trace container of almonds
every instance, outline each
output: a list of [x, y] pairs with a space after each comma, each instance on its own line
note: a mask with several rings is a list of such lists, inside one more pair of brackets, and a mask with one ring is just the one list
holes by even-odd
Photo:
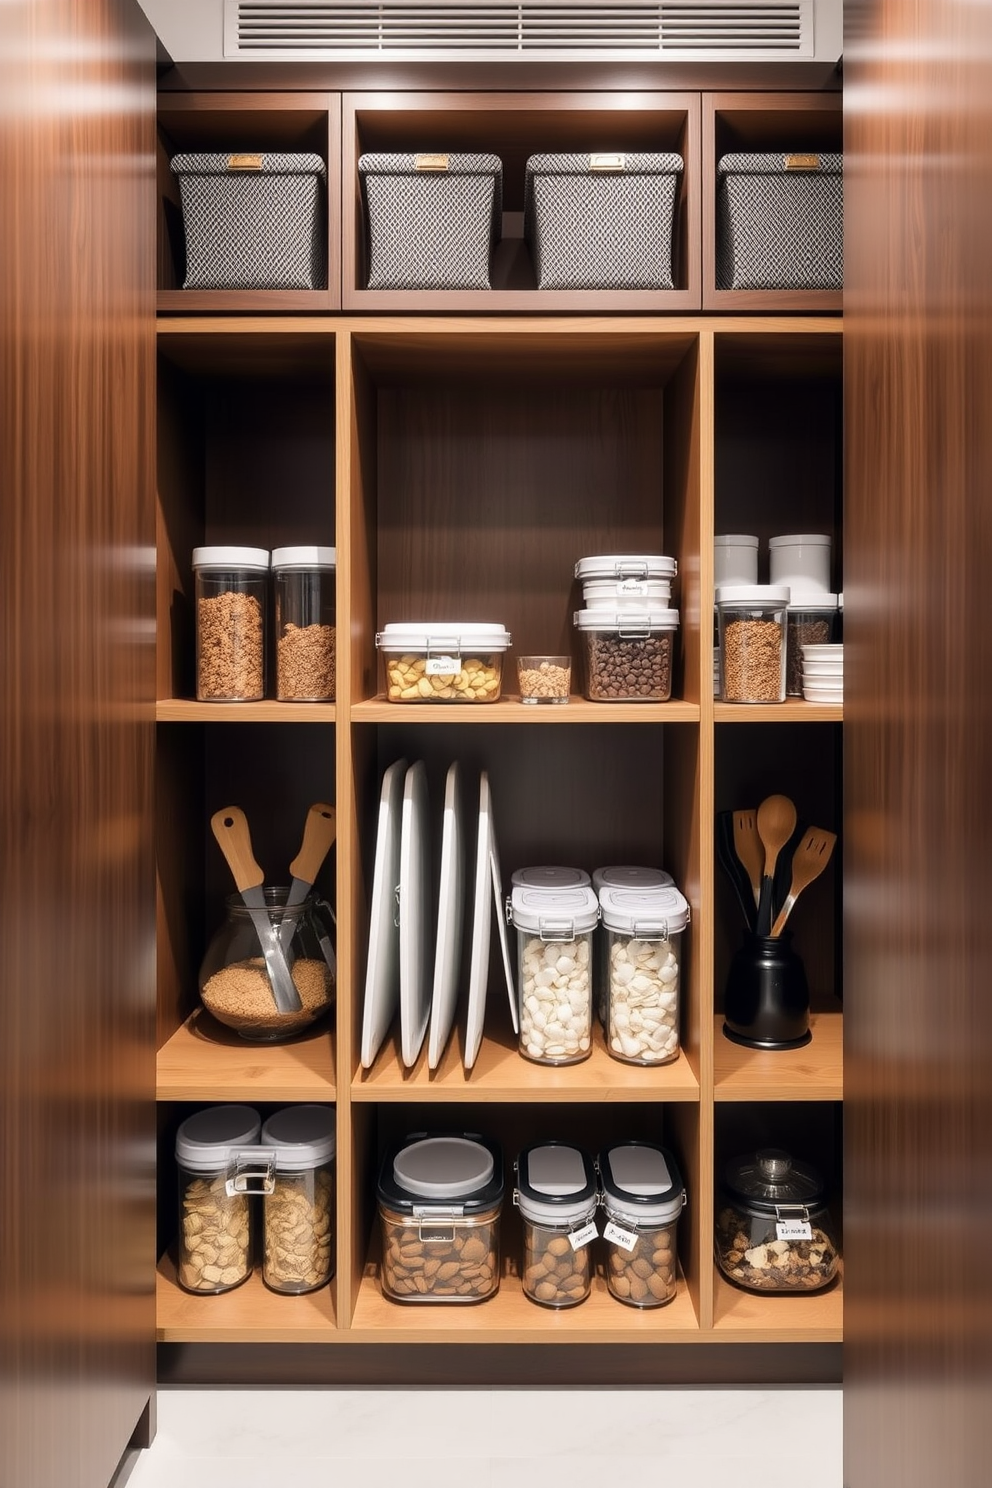
[[715, 1244], [716, 1263], [727, 1278], [747, 1290], [763, 1293], [806, 1293], [826, 1287], [838, 1273], [840, 1257], [837, 1237], [826, 1202], [824, 1180], [813, 1166], [779, 1149], [766, 1148], [730, 1161], [725, 1167], [718, 1198]]
[[381, 661], [381, 689], [388, 701], [401, 704], [485, 704], [497, 701], [501, 694], [504, 656], [512, 641], [509, 633], [501, 626], [490, 622], [390, 622], [375, 638]]
[[263, 1281], [272, 1291], [290, 1294], [301, 1294], [324, 1286], [334, 1273], [334, 1208], [336, 1129], [334, 1108], [325, 1105], [301, 1104], [282, 1109], [268, 1118], [261, 1131], [260, 1146], [273, 1154], [273, 1185], [263, 1198]]
[[504, 1187], [501, 1152], [495, 1144], [474, 1133], [452, 1135], [415, 1133], [386, 1154], [380, 1169], [376, 1193], [382, 1243], [381, 1284], [385, 1298], [400, 1303], [469, 1304], [484, 1301], [495, 1294], [499, 1285], [499, 1236]]
[[250, 1194], [262, 1191], [271, 1180], [271, 1160], [258, 1147], [261, 1122], [255, 1109], [241, 1105], [221, 1105], [204, 1109], [183, 1120], [178, 1130], [175, 1147], [179, 1187], [179, 1231], [177, 1253], [177, 1281], [184, 1290], [198, 1294], [216, 1294], [231, 1290], [249, 1278], [253, 1268], [250, 1216]]
[[528, 1146], [519, 1155], [515, 1164], [517, 1183], [513, 1198], [523, 1220], [523, 1254], [522, 1283], [524, 1295], [538, 1304], [555, 1309], [573, 1307], [588, 1298], [593, 1274], [592, 1247], [599, 1234], [595, 1220], [598, 1199], [598, 1180], [591, 1158], [581, 1149], [555, 1141]]
[[601, 1228], [607, 1248], [606, 1274], [609, 1291], [618, 1300], [642, 1309], [663, 1305], [675, 1297], [677, 1270], [677, 1223], [685, 1203], [685, 1190], [673, 1155], [664, 1148], [647, 1142], [631, 1141], [604, 1149], [598, 1158], [605, 1223]]

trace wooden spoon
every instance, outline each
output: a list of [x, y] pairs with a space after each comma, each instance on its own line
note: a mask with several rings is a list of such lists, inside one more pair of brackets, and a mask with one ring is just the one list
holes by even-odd
[[755, 906], [759, 904], [764, 862], [764, 849], [758, 831], [755, 812], [751, 810], [734, 810], [733, 815], [733, 834], [735, 851], [749, 878], [754, 896]]
[[757, 935], [767, 936], [770, 930], [772, 914], [772, 899], [775, 869], [778, 855], [795, 830], [797, 815], [793, 802], [782, 794], [768, 796], [759, 806], [756, 818], [757, 830], [764, 848], [764, 861], [757, 921]]
[[792, 878], [789, 892], [770, 930], [771, 937], [778, 938], [798, 896], [804, 888], [822, 873], [830, 858], [836, 839], [836, 834], [825, 829], [811, 827], [805, 833], [794, 853], [792, 865]]

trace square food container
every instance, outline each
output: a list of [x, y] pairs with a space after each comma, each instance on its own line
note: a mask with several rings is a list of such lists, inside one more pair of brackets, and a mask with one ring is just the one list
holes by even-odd
[[382, 660], [381, 687], [388, 701], [398, 703], [476, 704], [496, 702], [501, 694], [504, 655], [512, 641], [504, 627], [487, 622], [404, 622], [387, 624], [375, 639]]
[[368, 259], [367, 289], [490, 289], [492, 255], [502, 231], [502, 163], [492, 154], [434, 152], [430, 153], [366, 153], [359, 158], [358, 168], [365, 211]]
[[636, 611], [587, 608], [575, 613], [574, 622], [583, 642], [586, 699], [598, 702], [640, 701], [645, 702], [667, 701], [671, 696], [676, 634], [679, 623], [678, 610], [652, 609]]
[[735, 153], [722, 156], [717, 167], [717, 287], [721, 289], [841, 289], [843, 284], [843, 195], [842, 154], [841, 153]]

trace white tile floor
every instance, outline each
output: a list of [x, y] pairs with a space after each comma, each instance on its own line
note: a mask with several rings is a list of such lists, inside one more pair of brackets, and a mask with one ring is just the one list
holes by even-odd
[[158, 1398], [158, 1433], [152, 1448], [142, 1454], [128, 1481], [128, 1488], [268, 1488], [295, 1483], [349, 1484], [360, 1464], [361, 1488], [601, 1488], [665, 1483], [691, 1488], [796, 1488], [842, 1488], [840, 1387], [717, 1388], [473, 1389], [332, 1388], [320, 1390], [161, 1389]]

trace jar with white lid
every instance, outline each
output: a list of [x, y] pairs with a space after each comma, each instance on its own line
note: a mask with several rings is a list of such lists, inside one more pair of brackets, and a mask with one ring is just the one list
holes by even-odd
[[593, 1271], [592, 1244], [597, 1238], [596, 1211], [598, 1203], [598, 1183], [595, 1168], [589, 1155], [580, 1149], [564, 1143], [553, 1141], [530, 1145], [520, 1153], [514, 1165], [517, 1183], [513, 1198], [522, 1218], [523, 1240], [522, 1288], [525, 1296], [538, 1304], [555, 1309], [573, 1307], [589, 1296]]
[[193, 549], [196, 625], [196, 695], [198, 701], [259, 701], [265, 696], [265, 623], [270, 555], [267, 549], [233, 546], [206, 546]]
[[260, 1117], [253, 1108], [242, 1105], [222, 1105], [206, 1108], [186, 1118], [178, 1128], [175, 1145], [179, 1194], [179, 1227], [176, 1280], [184, 1290], [198, 1294], [217, 1294], [231, 1290], [249, 1278], [253, 1268], [249, 1195], [266, 1189], [272, 1178], [271, 1157], [259, 1150]]
[[386, 1153], [379, 1172], [377, 1198], [382, 1248], [381, 1284], [384, 1297], [400, 1303], [472, 1304], [493, 1296], [499, 1287], [499, 1231], [504, 1187], [501, 1150], [495, 1144], [474, 1132], [454, 1135], [415, 1133]]
[[599, 918], [598, 897], [589, 883], [572, 887], [543, 887], [538, 884], [515, 883], [509, 901], [509, 917], [516, 930], [519, 1009], [519, 1051], [527, 1058], [541, 1064], [566, 1065], [586, 1059], [591, 1051], [593, 994], [593, 934]]
[[511, 876], [511, 887], [528, 887], [543, 890], [562, 890], [588, 887], [591, 882], [589, 873], [584, 869], [567, 866], [542, 865], [515, 869]]
[[[658, 868], [634, 865], [614, 865], [595, 869], [592, 875], [592, 884], [602, 907], [603, 889], [640, 891], [672, 885], [674, 881], [670, 874]], [[594, 993], [599, 1020], [605, 1029], [607, 1012], [609, 986], [606, 937], [600, 933], [598, 937], [598, 948], [596, 957]]]
[[622, 610], [602, 608], [581, 610], [574, 614], [574, 623], [583, 641], [586, 699], [597, 702], [666, 702], [671, 696], [675, 652], [675, 643], [679, 622], [678, 611], [673, 609]]
[[407, 622], [387, 624], [375, 637], [382, 663], [381, 687], [388, 701], [397, 703], [477, 704], [497, 702], [501, 694], [504, 655], [511, 645], [511, 636], [502, 626], [485, 622]]
[[275, 630], [276, 698], [283, 701], [332, 701], [335, 696], [336, 674], [336, 600], [335, 595], [336, 549], [331, 546], [302, 545], [275, 549], [272, 554]]
[[627, 1064], [656, 1065], [673, 1062], [679, 1055], [679, 1010], [681, 938], [690, 918], [689, 903], [674, 885], [643, 891], [605, 889], [600, 896], [602, 935], [606, 945], [607, 975], [606, 1045], [611, 1056]]
[[584, 606], [588, 608], [606, 608], [621, 612], [630, 607], [664, 609], [670, 605], [673, 581], [677, 574], [677, 563], [674, 558], [663, 555], [620, 555], [591, 556], [581, 559], [575, 564], [574, 575], [582, 584]]
[[286, 1107], [270, 1116], [262, 1127], [259, 1145], [273, 1155], [273, 1185], [263, 1198], [263, 1281], [272, 1291], [288, 1294], [302, 1294], [326, 1285], [334, 1273], [334, 1209], [336, 1138], [336, 1124], [334, 1107], [316, 1104], [303, 1104]]
[[787, 642], [786, 687], [787, 695], [801, 697], [803, 693], [803, 647], [807, 645], [826, 645], [834, 641], [838, 615], [838, 596], [834, 594], [817, 594], [811, 591], [800, 592], [792, 588], [787, 614]]
[[719, 534], [714, 537], [714, 585], [729, 584], [758, 584], [758, 556], [759, 540], [757, 536], [749, 534]]
[[830, 576], [832, 541], [828, 534], [802, 533], [775, 536], [769, 539], [769, 583], [825, 593], [831, 590]]
[[631, 1141], [609, 1147], [601, 1152], [598, 1159], [605, 1225], [601, 1220], [603, 1237], [607, 1247], [606, 1275], [609, 1291], [616, 1299], [640, 1308], [658, 1307], [672, 1300], [677, 1288], [677, 1223], [687, 1198], [676, 1161], [667, 1149], [649, 1142]]
[[786, 668], [786, 621], [790, 592], [787, 587], [768, 585], [722, 585], [715, 591], [719, 623], [720, 665], [720, 697], [722, 701], [736, 703], [779, 703], [785, 700]]

